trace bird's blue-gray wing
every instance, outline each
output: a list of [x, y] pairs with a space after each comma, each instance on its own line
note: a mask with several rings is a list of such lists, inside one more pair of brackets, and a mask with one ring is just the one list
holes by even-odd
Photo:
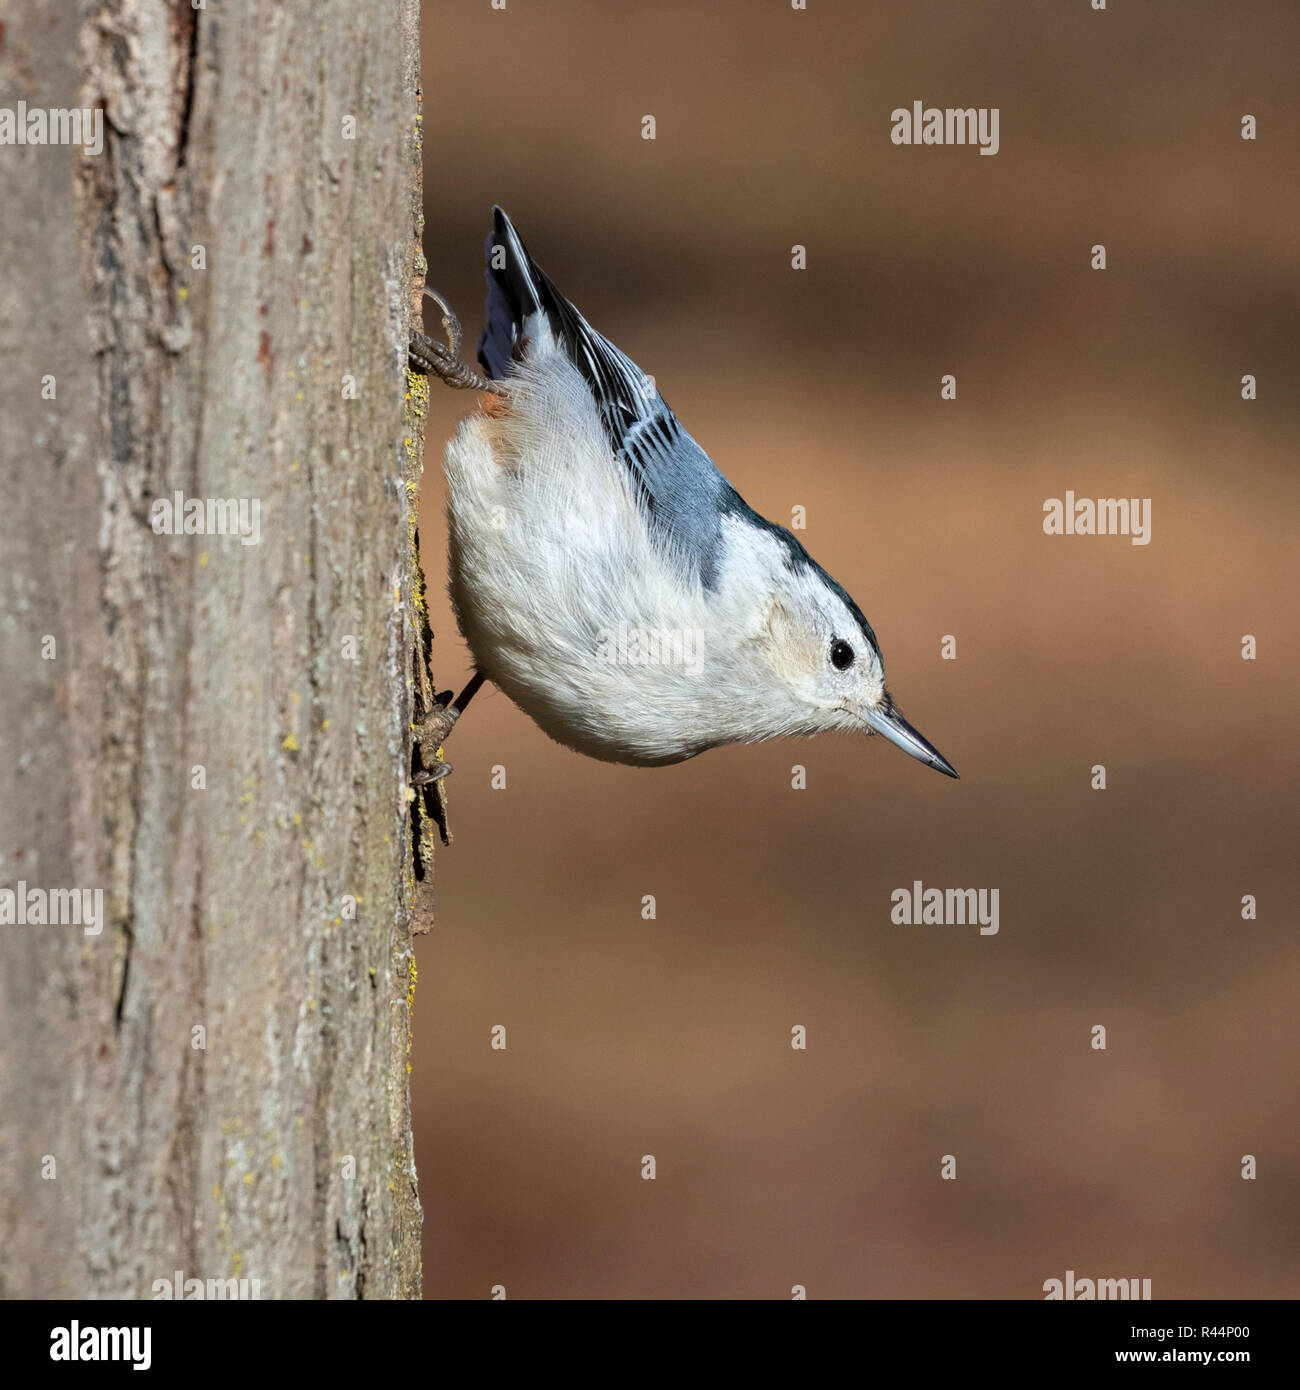
[[495, 380], [507, 377], [511, 359], [525, 352], [525, 322], [540, 311], [589, 385], [612, 453], [626, 466], [650, 525], [672, 554], [695, 571], [707, 589], [716, 584], [723, 514], [748, 509], [709, 457], [680, 424], [648, 376], [606, 338], [594, 329], [533, 261], [503, 210], [494, 207], [494, 230], [487, 241], [488, 298], [486, 324], [479, 346], [479, 361]]

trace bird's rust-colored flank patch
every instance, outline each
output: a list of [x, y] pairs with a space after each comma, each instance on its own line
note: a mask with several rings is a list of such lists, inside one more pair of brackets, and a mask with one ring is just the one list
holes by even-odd
[[509, 412], [509, 402], [507, 397], [493, 393], [483, 392], [478, 396], [478, 401], [481, 411], [494, 418], [503, 418]]

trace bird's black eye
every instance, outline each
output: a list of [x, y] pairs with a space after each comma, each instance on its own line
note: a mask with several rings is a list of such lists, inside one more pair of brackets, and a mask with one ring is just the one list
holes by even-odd
[[832, 642], [830, 650], [830, 659], [833, 666], [838, 670], [845, 670], [853, 663], [855, 654], [851, 646], [842, 639], [836, 638]]

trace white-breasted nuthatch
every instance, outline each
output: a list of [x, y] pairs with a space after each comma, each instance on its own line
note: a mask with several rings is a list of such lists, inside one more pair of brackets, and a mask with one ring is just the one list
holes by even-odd
[[486, 380], [459, 360], [459, 324], [440, 298], [450, 346], [413, 336], [412, 366], [487, 393], [447, 448], [451, 597], [477, 670], [469, 688], [443, 712], [435, 745], [485, 678], [490, 679], [559, 743], [602, 760], [645, 766], [677, 763], [718, 745], [837, 730], [880, 733], [915, 758], [954, 778], [957, 771], [899, 714], [886, 687], [882, 656], [873, 630], [851, 596], [815, 562], [794, 536], [752, 510], [676, 418], [648, 376], [589, 324], [533, 261], [504, 211], [497, 207], [487, 247], [488, 310], [478, 353]]

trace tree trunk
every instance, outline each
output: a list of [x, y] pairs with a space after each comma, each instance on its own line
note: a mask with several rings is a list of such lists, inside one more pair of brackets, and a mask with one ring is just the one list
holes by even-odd
[[[12, 0], [0, 29], [0, 108], [103, 108], [102, 153], [53, 144], [1, 145], [0, 418], [4, 510], [0, 559], [0, 885], [19, 921], [0, 921], [0, 1296], [148, 1296], [173, 1279], [257, 1279], [261, 1297], [418, 1297], [420, 1214], [412, 1149], [407, 1058], [415, 975], [409, 928], [414, 899], [408, 782], [419, 613], [414, 518], [425, 382], [406, 373], [406, 342], [422, 281], [418, 0], [353, 1], [82, 0], [80, 7]], [[220, 509], [201, 506], [206, 533], [161, 534], [176, 496], [242, 501], [247, 536], [211, 534]], [[102, 889], [101, 928], [31, 921], [72, 887], [88, 906]]]

